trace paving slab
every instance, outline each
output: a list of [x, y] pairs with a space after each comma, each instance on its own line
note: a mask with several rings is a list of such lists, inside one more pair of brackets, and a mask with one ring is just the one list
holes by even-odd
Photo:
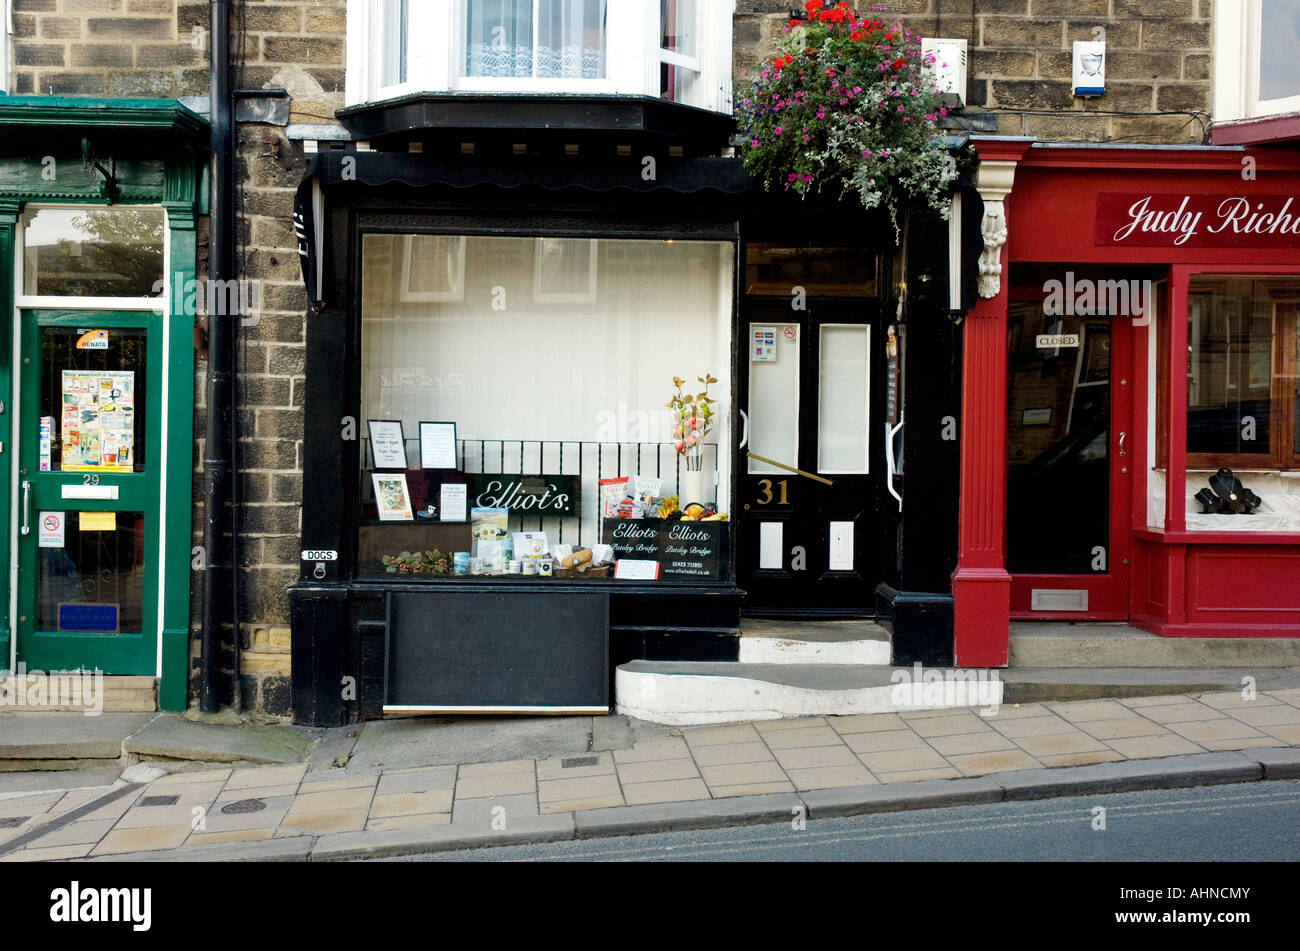
[[988, 777], [1004, 789], [1006, 800], [1016, 800], [1219, 784], [1244, 782], [1263, 779], [1264, 768], [1254, 754], [1249, 755], [1238, 752], [1214, 752], [1164, 758], [1133, 760], [1073, 767], [1043, 768], [994, 774]]
[[800, 797], [808, 810], [808, 817], [813, 819], [993, 802], [1003, 800], [1003, 788], [987, 776], [976, 778], [919, 780], [904, 784], [855, 786], [812, 790], [801, 793]]
[[572, 815], [576, 838], [628, 835], [640, 833], [712, 828], [792, 821], [799, 813], [801, 802], [798, 796], [790, 793], [616, 807], [578, 811]]
[[323, 730], [273, 724], [224, 724], [193, 721], [177, 715], [162, 714], [137, 731], [122, 744], [126, 752], [141, 756], [210, 762], [246, 762], [266, 764], [302, 763], [310, 748], [320, 739]]
[[60, 789], [66, 790], [108, 786], [117, 780], [121, 772], [121, 766], [116, 764], [61, 771], [0, 772], [0, 800], [11, 794], [23, 794], [31, 792]]
[[506, 829], [497, 831], [476, 824], [344, 833], [321, 835], [311, 853], [311, 861], [344, 861], [519, 844], [568, 840], [574, 838], [574, 820], [572, 815], [564, 813], [538, 816], [519, 816], [509, 822]]
[[210, 845], [130, 853], [120, 853], [93, 857], [80, 861], [99, 862], [303, 862], [310, 860], [312, 836], [295, 836], [285, 838], [227, 844]]
[[571, 717], [504, 717], [500, 718], [432, 717], [405, 717], [366, 722], [352, 752], [352, 761], [390, 770], [411, 767], [476, 763], [544, 757], [587, 752], [593, 729], [591, 716]]
[[0, 760], [115, 760], [121, 757], [123, 742], [157, 717], [155, 713], [108, 713], [97, 716], [85, 716], [81, 713], [0, 713]]

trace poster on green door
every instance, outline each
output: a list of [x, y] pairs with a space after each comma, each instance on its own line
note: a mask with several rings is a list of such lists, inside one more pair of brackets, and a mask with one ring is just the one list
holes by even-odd
[[134, 371], [95, 371], [63, 370], [62, 375], [61, 463], [63, 471], [131, 472], [134, 466]]

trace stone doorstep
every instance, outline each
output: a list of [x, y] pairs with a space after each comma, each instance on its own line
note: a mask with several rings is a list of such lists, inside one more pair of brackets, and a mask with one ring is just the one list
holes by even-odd
[[[80, 712], [99, 709], [106, 713], [145, 713], [157, 711], [156, 680], [149, 676], [127, 676], [113, 675], [103, 677], [97, 699], [103, 704], [45, 704], [35, 706], [13, 702], [9, 692], [15, 688], [7, 685], [8, 678], [0, 677], [0, 713], [35, 713]], [[58, 695], [57, 677], [53, 678], [57, 683], [51, 684], [51, 675], [46, 674], [38, 678], [31, 674], [24, 688], [29, 696], [39, 686], [45, 697]]]

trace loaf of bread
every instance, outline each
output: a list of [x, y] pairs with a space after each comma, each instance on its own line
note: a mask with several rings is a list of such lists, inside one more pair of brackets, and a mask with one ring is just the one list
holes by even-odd
[[562, 560], [561, 565], [566, 568], [577, 568], [592, 561], [593, 553], [590, 549], [581, 549]]

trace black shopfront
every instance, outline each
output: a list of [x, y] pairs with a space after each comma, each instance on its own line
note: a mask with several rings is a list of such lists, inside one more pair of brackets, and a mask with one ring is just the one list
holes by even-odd
[[[630, 659], [736, 660], [741, 616], [836, 617], [891, 614], [901, 592], [924, 591], [922, 620], [894, 634], [895, 663], [942, 660], [952, 647], [947, 575], [955, 561], [957, 443], [943, 438], [943, 419], [957, 417], [959, 330], [947, 313], [947, 224], [931, 214], [900, 214], [901, 250], [890, 218], [842, 201], [805, 202], [756, 187], [736, 159], [721, 157], [730, 129], [726, 117], [655, 100], [441, 102], [421, 97], [345, 111], [341, 117], [371, 149], [320, 152], [298, 192], [308, 288], [301, 578], [291, 589], [295, 720], [324, 726], [409, 712], [595, 712], [614, 709], [613, 670]], [[905, 479], [909, 497], [925, 498], [903, 532], [898, 501]]]

